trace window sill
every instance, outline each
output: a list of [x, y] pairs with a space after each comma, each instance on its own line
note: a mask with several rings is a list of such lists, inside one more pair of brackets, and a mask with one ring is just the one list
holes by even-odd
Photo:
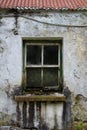
[[55, 101], [59, 102], [63, 102], [67, 99], [66, 98], [63, 94], [57, 94], [51, 95], [53, 94], [49, 95], [32, 95], [29, 94], [25, 95], [15, 96], [15, 101], [20, 102], [25, 102], [23, 101], [28, 102], [36, 102], [36, 101], [40, 102], [44, 102], [45, 100], [45, 102], [49, 101], [53, 102], [52, 101], [56, 102]]

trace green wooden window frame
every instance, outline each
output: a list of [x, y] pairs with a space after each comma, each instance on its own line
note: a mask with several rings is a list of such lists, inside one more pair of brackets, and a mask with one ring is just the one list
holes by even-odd
[[[61, 39], [57, 40], [44, 40], [40, 39], [42, 40], [23, 40], [23, 84], [22, 84], [24, 89], [27, 91], [33, 90], [37, 91], [35, 90], [53, 91], [62, 91], [62, 83], [63, 85], [62, 76], [62, 41]], [[45, 58], [47, 58], [46, 55], [48, 55], [47, 48], [50, 52], [50, 50], [54, 49], [54, 51], [57, 51], [52, 54], [54, 55], [55, 54], [54, 58], [51, 53], [51, 55], [54, 59], [52, 62], [50, 57], [49, 56], [48, 59]], [[35, 60], [36, 54], [37, 56], [38, 60], [35, 62], [36, 58]], [[57, 61], [55, 57], [58, 57], [58, 63]], [[31, 60], [29, 61], [32, 63], [28, 63], [30, 57]], [[58, 56], [55, 55], [59, 54], [58, 55]], [[48, 63], [51, 62], [53, 63]], [[33, 54], [34, 52], [35, 54]], [[29, 53], [31, 54], [28, 54]], [[31, 59], [32, 58], [34, 59]]]

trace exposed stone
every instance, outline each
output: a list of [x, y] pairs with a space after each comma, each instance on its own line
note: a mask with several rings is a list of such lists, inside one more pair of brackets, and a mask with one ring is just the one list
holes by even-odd
[[87, 97], [85, 97], [80, 94], [76, 96], [75, 99], [75, 103], [73, 107], [74, 120], [77, 121], [87, 122]]

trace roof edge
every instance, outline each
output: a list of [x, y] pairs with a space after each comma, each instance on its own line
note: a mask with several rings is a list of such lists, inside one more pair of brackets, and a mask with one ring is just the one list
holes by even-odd
[[53, 8], [47, 7], [49, 8], [43, 7], [43, 8], [29, 7], [11, 7], [7, 8], [9, 7], [6, 8], [0, 7], [0, 9], [4, 10], [9, 9], [22, 10], [51, 10], [64, 11], [84, 11], [82, 10], [87, 11], [87, 7], [79, 7], [75, 9], [76, 8], [65, 8], [67, 7], [61, 8]]

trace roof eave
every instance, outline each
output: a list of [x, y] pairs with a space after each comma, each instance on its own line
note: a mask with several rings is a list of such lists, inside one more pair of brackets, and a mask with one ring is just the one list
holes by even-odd
[[34, 7], [0, 7], [0, 9], [11, 9], [24, 10], [53, 10], [66, 11], [71, 11], [69, 10], [74, 11], [87, 11], [87, 7], [83, 7], [73, 8], [65, 8], [67, 7], [59, 8], [54, 8], [50, 7], [52, 8], [48, 7], [47, 8], [45, 7], [40, 7], [42, 8]]

